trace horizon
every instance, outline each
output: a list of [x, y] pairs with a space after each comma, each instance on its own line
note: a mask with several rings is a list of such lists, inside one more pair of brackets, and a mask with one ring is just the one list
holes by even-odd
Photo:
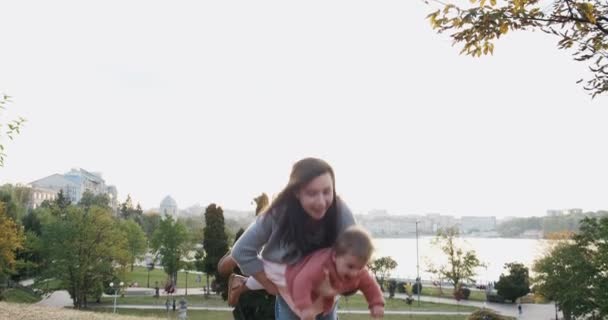
[[240, 211], [254, 208], [251, 199], [265, 191], [270, 197], [286, 184], [292, 164], [303, 157], [313, 156], [327, 160], [336, 171], [336, 191], [355, 213], [379, 209], [403, 213], [439, 212], [456, 216], [544, 216], [547, 210], [577, 208], [595, 212], [608, 207], [604, 182], [608, 179], [608, 154], [603, 147], [608, 137], [606, 95], [592, 99], [575, 81], [589, 74], [585, 65], [572, 60], [569, 52], [556, 49], [557, 39], [541, 32], [513, 32], [496, 42], [493, 56], [477, 58], [462, 56], [447, 35], [434, 33], [425, 17], [437, 7], [418, 1], [372, 3], [363, 1], [285, 3], [278, 1], [223, 3], [179, 3], [107, 1], [95, 4], [64, 0], [5, 3], [0, 28], [7, 30], [0, 53], [0, 91], [13, 97], [2, 119], [27, 118], [26, 124], [13, 141], [3, 140], [7, 156], [0, 172], [0, 183], [26, 183], [76, 167], [102, 174], [107, 184], [116, 185], [121, 203], [128, 194], [145, 209], [156, 206], [169, 194], [180, 204], [213, 203]]

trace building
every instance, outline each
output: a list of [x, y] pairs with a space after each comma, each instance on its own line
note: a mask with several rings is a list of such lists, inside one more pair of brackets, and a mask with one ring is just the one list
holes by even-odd
[[37, 207], [45, 200], [50, 200], [43, 197], [50, 197], [51, 194], [56, 194], [63, 190], [64, 195], [74, 203], [78, 203], [81, 199], [84, 192], [88, 191], [96, 195], [101, 194], [107, 194], [110, 200], [110, 205], [115, 211], [118, 206], [117, 195], [117, 190], [115, 186], [107, 186], [100, 173], [94, 173], [81, 169], [72, 169], [64, 174], [54, 174], [32, 182], [27, 185], [32, 188], [33, 192], [32, 206]]
[[475, 216], [463, 216], [461, 219], [461, 230], [463, 233], [478, 232], [494, 231], [496, 228], [496, 217], [492, 216], [491, 217]]
[[556, 217], [573, 214], [583, 214], [583, 209], [577, 208], [573, 208], [569, 209], [558, 209], [560, 210], [553, 209], [547, 210], [547, 216], [552, 217]]
[[56, 191], [51, 189], [31, 187], [31, 196], [29, 206], [30, 208], [35, 209], [39, 207], [44, 201], [51, 201], [55, 200], [57, 196], [57, 192]]
[[167, 195], [161, 202], [160, 207], [160, 213], [162, 218], [166, 215], [172, 216], [173, 218], [177, 218], [178, 212], [178, 207], [176, 202], [171, 196]]

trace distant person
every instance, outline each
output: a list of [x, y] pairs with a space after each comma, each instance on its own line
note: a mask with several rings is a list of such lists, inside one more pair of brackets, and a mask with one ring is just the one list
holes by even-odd
[[[318, 250], [309, 255], [296, 264], [292, 265], [280, 264], [264, 261], [265, 272], [267, 277], [276, 285], [281, 296], [294, 312], [303, 320], [310, 320], [319, 314], [327, 314], [333, 310], [336, 300], [336, 296], [358, 290], [362, 291], [368, 303], [371, 316], [378, 319], [384, 315], [384, 299], [380, 287], [366, 267], [372, 255], [373, 247], [369, 234], [359, 227], [351, 226], [339, 236], [333, 248], [329, 248]], [[253, 277], [247, 278], [232, 273], [229, 282], [228, 303], [235, 306], [239, 297], [243, 292], [250, 290], [260, 290], [265, 288]], [[236, 280], [238, 285], [233, 285]]]
[[[277, 294], [278, 290], [275, 284], [268, 279], [264, 271], [264, 260], [276, 264], [294, 264], [300, 262], [305, 256], [319, 249], [332, 247], [338, 236], [348, 227], [355, 224], [352, 213], [345, 203], [336, 194], [334, 170], [324, 160], [313, 158], [304, 158], [293, 165], [287, 185], [270, 204], [247, 229], [235, 244], [232, 253], [227, 254], [218, 264], [218, 271], [224, 275], [230, 274], [236, 265], [235, 259], [244, 274], [253, 276], [270, 294]], [[285, 320], [298, 319], [296, 315], [279, 295], [275, 300], [276, 320]], [[320, 320], [337, 320], [336, 305], [329, 313], [316, 319]]]
[[522, 306], [520, 302], [518, 305], [518, 312], [520, 316], [522, 313]]

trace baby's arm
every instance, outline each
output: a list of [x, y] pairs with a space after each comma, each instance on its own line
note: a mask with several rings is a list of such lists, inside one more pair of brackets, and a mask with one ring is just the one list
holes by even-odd
[[361, 271], [359, 277], [360, 281], [359, 288], [363, 293], [368, 303], [370, 311], [371, 317], [376, 318], [383, 317], [384, 311], [384, 298], [381, 290], [378, 284], [375, 280], [371, 275], [367, 269]]

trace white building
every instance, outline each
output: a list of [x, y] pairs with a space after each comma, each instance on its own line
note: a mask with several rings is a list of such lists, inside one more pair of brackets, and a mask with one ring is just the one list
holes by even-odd
[[[73, 169], [63, 175], [59, 174], [54, 174], [27, 184], [33, 189], [34, 193], [38, 192], [40, 197], [44, 197], [44, 194], [48, 195], [54, 192], [56, 194], [63, 190], [64, 195], [74, 203], [78, 203], [81, 199], [84, 192], [88, 191], [96, 195], [101, 194], [107, 194], [110, 199], [110, 206], [114, 209], [118, 207], [117, 194], [117, 190], [115, 186], [106, 186], [105, 182], [100, 173], [95, 173], [89, 172], [83, 169]], [[33, 199], [33, 204], [39, 206], [45, 199]]]
[[166, 215], [172, 216], [173, 218], [177, 218], [178, 212], [178, 207], [176, 202], [171, 196], [167, 195], [161, 202], [160, 207], [160, 213], [162, 218]]
[[461, 231], [464, 233], [468, 233], [473, 231], [482, 232], [488, 231], [492, 231], [496, 229], [496, 217], [492, 216], [491, 217], [475, 216], [463, 216], [461, 219]]

